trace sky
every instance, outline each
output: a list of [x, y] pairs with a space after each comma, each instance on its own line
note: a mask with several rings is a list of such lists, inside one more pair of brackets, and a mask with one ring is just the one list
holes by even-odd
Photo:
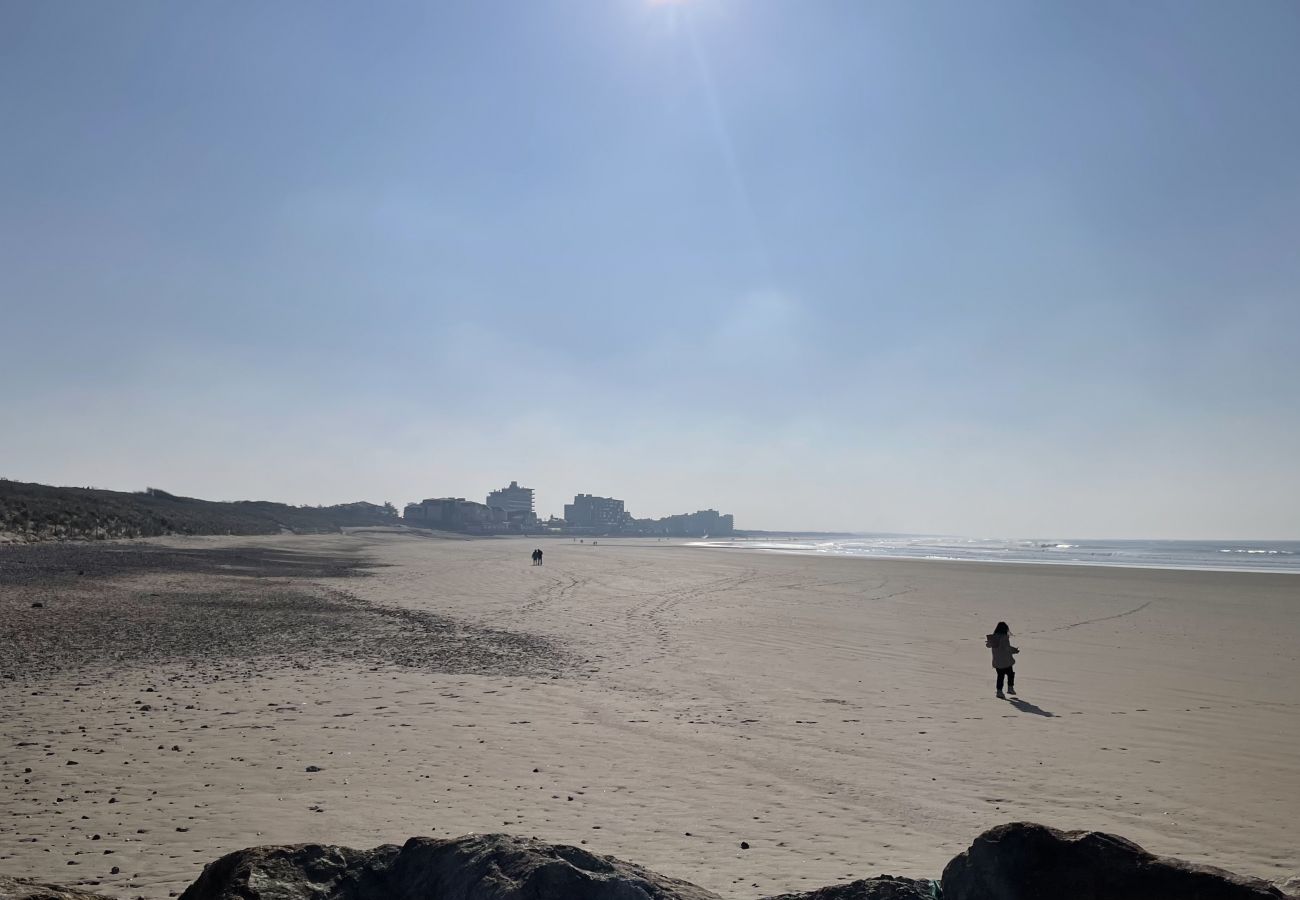
[[26, 481], [306, 504], [482, 496], [514, 479], [536, 489], [539, 514], [558, 514], [577, 491], [621, 498], [637, 517], [719, 508], [742, 528], [908, 532], [995, 537], [1300, 538], [1300, 8], [1287, 0], [1065, 3], [825, 0], [552, 0], [416, 3], [0, 0], [0, 477]]

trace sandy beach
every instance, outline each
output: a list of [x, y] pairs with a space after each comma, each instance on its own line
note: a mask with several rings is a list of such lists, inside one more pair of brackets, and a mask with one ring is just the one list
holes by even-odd
[[[367, 847], [412, 836], [504, 831], [587, 846], [737, 898], [752, 898], [883, 873], [931, 878], [982, 829], [1015, 819], [1116, 832], [1157, 851], [1276, 880], [1300, 870], [1300, 576], [828, 558], [703, 549], [650, 541], [544, 542], [545, 566], [528, 564], [536, 539], [448, 540], [364, 531], [345, 535], [174, 539], [133, 544], [0, 546], [0, 873], [82, 885], [119, 897], [165, 897], [184, 888], [218, 854], [257, 844], [317, 841]], [[1016, 635], [1019, 701], [997, 700], [983, 636], [1002, 618]]]

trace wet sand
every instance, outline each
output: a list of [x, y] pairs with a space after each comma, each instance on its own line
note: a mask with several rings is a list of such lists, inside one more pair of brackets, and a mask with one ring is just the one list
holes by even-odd
[[[528, 564], [534, 540], [455, 541], [363, 532], [343, 536], [185, 539], [131, 545], [0, 547], [0, 873], [82, 884], [122, 897], [165, 897], [184, 888], [216, 855], [253, 844], [322, 841], [365, 847], [420, 834], [508, 831], [587, 846], [741, 899], [883, 873], [931, 877], [981, 829], [1012, 819], [1114, 831], [1162, 852], [1277, 880], [1300, 869], [1300, 714], [1300, 576], [836, 559], [711, 550], [632, 541], [545, 541], [546, 566]], [[983, 636], [1001, 618], [1017, 633], [1019, 701], [997, 700]]]

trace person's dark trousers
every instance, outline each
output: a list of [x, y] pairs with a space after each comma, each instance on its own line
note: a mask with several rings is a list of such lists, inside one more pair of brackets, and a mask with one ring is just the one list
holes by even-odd
[[1014, 691], [1014, 687], [1015, 675], [1013, 667], [996, 668], [997, 678], [997, 692], [1003, 692], [1004, 677], [1008, 688]]

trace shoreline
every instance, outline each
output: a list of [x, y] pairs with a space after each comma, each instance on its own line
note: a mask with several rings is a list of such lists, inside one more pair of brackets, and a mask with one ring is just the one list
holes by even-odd
[[1038, 560], [1028, 559], [981, 559], [882, 553], [836, 552], [807, 548], [750, 547], [703, 541], [691, 541], [683, 545], [705, 550], [716, 550], [823, 558], [850, 559], [893, 562], [902, 561], [947, 564], [960, 564], [1005, 566], [1092, 568], [1181, 572], [1278, 575], [1291, 576], [1300, 575], [1300, 562], [1295, 563], [1295, 568], [1271, 568], [1204, 565], [1180, 565], [1151, 562], [1104, 562], [1085, 560], [1051, 559]]
[[1040, 562], [1031, 560], [961, 559], [946, 557], [930, 557], [876, 554], [833, 553], [811, 550], [788, 550], [776, 548], [760, 548], [730, 547], [695, 544], [700, 549], [730, 551], [750, 553], [765, 553], [820, 558], [852, 559], [868, 561], [977, 565], [1079, 568], [1091, 568], [1180, 572], [1291, 576], [1300, 575], [1300, 567], [1294, 570], [1284, 569], [1265, 570], [1249, 568], [1144, 564], [1106, 563], [1083, 561], [1045, 560]]

